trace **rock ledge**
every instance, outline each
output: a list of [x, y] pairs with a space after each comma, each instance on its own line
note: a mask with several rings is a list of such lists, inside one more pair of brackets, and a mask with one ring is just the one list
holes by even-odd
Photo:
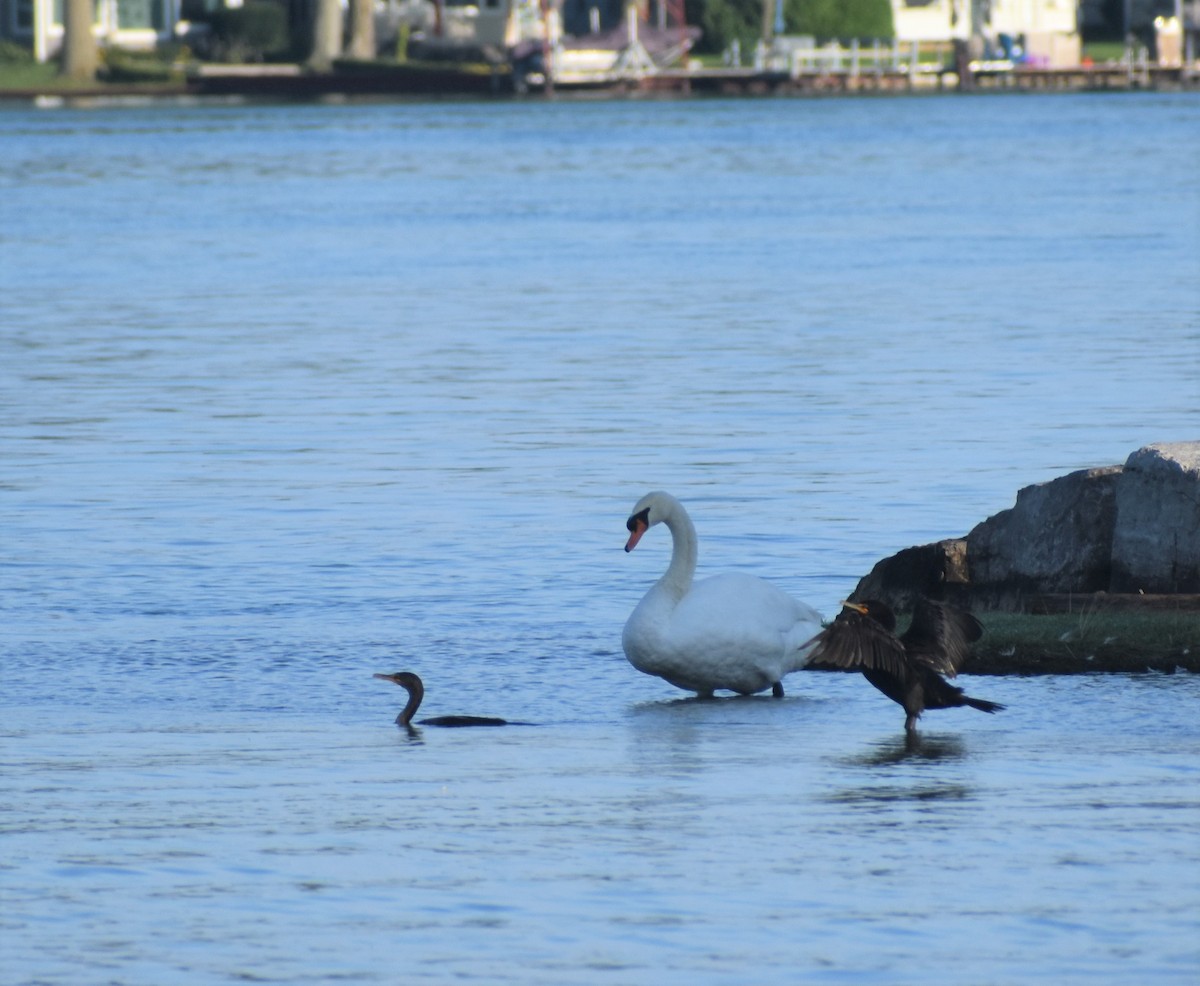
[[[1134, 611], [1150, 622], [1137, 632], [1119, 634], [1130, 661], [1095, 661], [1096, 655], [1081, 654], [1072, 665], [1073, 651], [1067, 647], [1066, 664], [1041, 670], [1200, 670], [1200, 442], [1154, 444], [1132, 452], [1124, 465], [1084, 469], [1019, 491], [1014, 506], [982, 521], [965, 536], [909, 548], [879, 562], [856, 586], [852, 599], [879, 598], [903, 612], [916, 593], [946, 600], [978, 613], [988, 626], [987, 614], [1072, 613], [1096, 626]], [[1015, 644], [988, 629], [989, 644], [978, 648], [990, 673], [999, 673]], [[1170, 616], [1170, 632], [1143, 654], [1138, 641]], [[1040, 657], [1026, 653], [1010, 670], [1028, 672]], [[1002, 620], [996, 632], [1036, 639]], [[1122, 630], [1129, 631], [1128, 618], [1123, 616]]]

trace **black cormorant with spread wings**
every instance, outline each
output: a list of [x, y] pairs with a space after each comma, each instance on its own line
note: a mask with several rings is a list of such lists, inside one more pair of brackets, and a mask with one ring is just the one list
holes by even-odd
[[917, 720], [925, 710], [968, 706], [992, 714], [1005, 706], [965, 695], [962, 689], [948, 683], [943, 677], [955, 677], [969, 653], [969, 644], [981, 638], [984, 628], [974, 616], [949, 604], [921, 598], [915, 602], [911, 625], [901, 637], [895, 635], [896, 617], [890, 606], [880, 601], [846, 602], [836, 620], [818, 635], [809, 664], [858, 669], [879, 690], [906, 710], [905, 731], [915, 733]]

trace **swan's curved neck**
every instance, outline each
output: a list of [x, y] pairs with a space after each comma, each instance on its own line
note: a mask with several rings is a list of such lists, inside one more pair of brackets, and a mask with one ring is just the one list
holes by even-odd
[[660, 580], [659, 585], [666, 589], [677, 600], [682, 598], [690, 590], [697, 562], [698, 548], [696, 532], [693, 524], [685, 510], [681, 506], [669, 512], [663, 521], [671, 533], [673, 544], [671, 561], [665, 574]]

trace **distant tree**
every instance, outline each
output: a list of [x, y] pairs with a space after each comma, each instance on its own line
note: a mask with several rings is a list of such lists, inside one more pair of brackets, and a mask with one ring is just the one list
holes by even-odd
[[376, 42], [374, 24], [374, 0], [351, 0], [349, 9], [350, 21], [350, 38], [347, 52], [352, 58], [365, 59], [373, 59], [376, 55]]
[[312, 49], [308, 62], [309, 67], [318, 71], [328, 71], [332, 66], [333, 61], [341, 55], [343, 31], [341, 7], [339, 0], [317, 0], [313, 29], [313, 42]]
[[[857, 38], [866, 39], [890, 39], [895, 35], [890, 0], [777, 0], [784, 3], [785, 33], [793, 35], [812, 35], [820, 40]], [[688, 22], [699, 26], [705, 31], [697, 50], [713, 52], [725, 50], [736, 37], [745, 53], [749, 52], [761, 34], [765, 10], [763, 0], [686, 0]]]
[[93, 31], [94, 17], [93, 0], [65, 0], [63, 13], [64, 29], [62, 48], [60, 55], [60, 76], [79, 81], [91, 81], [95, 78], [98, 60], [96, 43]]
[[763, 0], [686, 0], [686, 15], [688, 23], [700, 27], [703, 33], [696, 50], [710, 53], [724, 51], [736, 38], [745, 54], [751, 53], [756, 40], [760, 37], [763, 12]]
[[895, 34], [890, 0], [784, 0], [787, 31], [792, 34], [813, 35], [819, 40], [860, 38], [865, 39], [891, 39]]
[[206, 16], [212, 32], [212, 48], [214, 56], [225, 62], [261, 62], [268, 58], [281, 55], [289, 49], [291, 43], [287, 22], [287, 13], [283, 5], [272, 0], [247, 0], [240, 7], [221, 7]]

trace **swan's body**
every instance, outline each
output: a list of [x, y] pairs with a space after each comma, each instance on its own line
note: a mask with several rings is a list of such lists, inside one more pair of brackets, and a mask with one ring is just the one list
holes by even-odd
[[[392, 674], [375, 673], [373, 677], [392, 682], [404, 688], [408, 693], [408, 700], [405, 707], [395, 720], [397, 725], [412, 730], [411, 720], [421, 703], [424, 693], [423, 681], [414, 673], [405, 671]], [[420, 720], [420, 725], [448, 727], [497, 726], [508, 725], [507, 721], [501, 718], [457, 715], [447, 715]]]
[[990, 714], [1003, 709], [1003, 705], [965, 695], [962, 689], [948, 683], [942, 676], [954, 678], [969, 655], [969, 645], [982, 637], [983, 627], [972, 615], [952, 605], [920, 598], [915, 602], [911, 626], [902, 636], [895, 636], [896, 618], [891, 608], [881, 601], [843, 602], [844, 611], [818, 637], [812, 661], [836, 667], [859, 669], [867, 680], [906, 711], [905, 730], [909, 735], [915, 732], [918, 719], [925, 710], [968, 706]]
[[654, 492], [640, 499], [626, 525], [631, 533], [625, 550], [630, 552], [649, 528], [661, 522], [669, 528], [673, 541], [672, 559], [666, 573], [645, 595], [625, 624], [622, 641], [627, 660], [638, 670], [660, 677], [679, 688], [707, 696], [719, 689], [751, 694], [771, 688], [776, 696], [782, 696], [782, 677], [806, 665], [814, 636], [821, 631], [821, 614], [770, 583], [746, 574], [725, 574], [694, 581], [698, 548], [694, 526], [682, 504], [668, 493]]

